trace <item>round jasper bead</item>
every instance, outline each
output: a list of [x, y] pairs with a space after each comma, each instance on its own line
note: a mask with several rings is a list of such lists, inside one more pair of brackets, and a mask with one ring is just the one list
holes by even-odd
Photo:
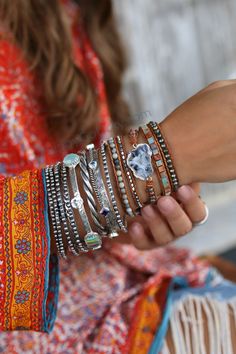
[[94, 232], [90, 232], [85, 236], [84, 240], [89, 250], [95, 250], [101, 248], [102, 244], [101, 238], [100, 238], [99, 234], [98, 234]]

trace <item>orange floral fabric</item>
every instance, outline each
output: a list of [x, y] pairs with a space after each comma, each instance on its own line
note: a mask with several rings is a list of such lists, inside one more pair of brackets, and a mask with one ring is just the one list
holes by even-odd
[[36, 169], [32, 171], [27, 171], [15, 177], [0, 178], [0, 201], [1, 205], [0, 220], [0, 299], [0, 330], [32, 329], [36, 331], [49, 330], [52, 326], [53, 321], [47, 321], [46, 311], [49, 281], [48, 283], [50, 244], [50, 239], [47, 229], [47, 213], [42, 172]]

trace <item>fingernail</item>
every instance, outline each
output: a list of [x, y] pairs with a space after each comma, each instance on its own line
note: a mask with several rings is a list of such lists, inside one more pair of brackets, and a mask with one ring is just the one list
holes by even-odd
[[152, 206], [149, 205], [149, 206], [144, 207], [142, 210], [142, 215], [147, 218], [154, 218], [156, 215], [154, 210]]
[[174, 210], [175, 206], [175, 204], [171, 197], [161, 197], [158, 201], [158, 207], [161, 212], [165, 214], [168, 214]]
[[192, 187], [187, 186], [183, 186], [181, 187], [180, 187], [178, 191], [178, 195], [180, 196], [182, 200], [186, 200], [187, 201], [192, 198], [192, 197], [194, 193], [192, 189], [190, 188]]
[[130, 232], [131, 230], [132, 235], [136, 236], [140, 235], [143, 231], [143, 230], [142, 226], [138, 223], [133, 223], [135, 224], [132, 224], [131, 228]]

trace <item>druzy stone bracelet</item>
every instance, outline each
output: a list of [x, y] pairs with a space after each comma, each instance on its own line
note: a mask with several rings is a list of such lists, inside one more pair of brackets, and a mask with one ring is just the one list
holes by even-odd
[[114, 170], [114, 174], [117, 182], [117, 186], [120, 193], [120, 198], [125, 210], [126, 214], [132, 217], [136, 216], [135, 215], [131, 207], [125, 182], [124, 177], [122, 173], [122, 169], [121, 164], [115, 142], [113, 138], [108, 139], [108, 147], [109, 147], [112, 164]]
[[167, 196], [171, 194], [171, 187], [168, 175], [164, 161], [161, 152], [160, 148], [157, 141], [156, 140], [153, 133], [150, 129], [148, 125], [143, 125], [142, 130], [152, 151], [152, 155], [154, 166], [155, 170], [156, 168], [158, 178], [160, 183], [160, 187], [162, 192], [162, 195], [166, 195]]
[[131, 130], [129, 134], [130, 139], [130, 143], [133, 145], [133, 149], [128, 153], [127, 158], [127, 164], [130, 169], [135, 177], [141, 180], [146, 182], [146, 189], [148, 196], [148, 202], [153, 205], [157, 200], [155, 193], [153, 182], [153, 178], [152, 178], [154, 171], [152, 164], [152, 160], [151, 158], [153, 153], [149, 145], [144, 143], [138, 144], [138, 130]]

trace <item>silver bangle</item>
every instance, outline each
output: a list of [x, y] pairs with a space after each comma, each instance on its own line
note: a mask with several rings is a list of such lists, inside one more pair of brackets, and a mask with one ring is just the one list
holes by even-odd
[[52, 226], [56, 244], [57, 249], [59, 254], [62, 258], [66, 259], [66, 254], [63, 242], [61, 226], [58, 209], [56, 194], [54, 177], [53, 174], [53, 167], [49, 166], [47, 166], [44, 171], [45, 171], [46, 186], [48, 195], [49, 209], [51, 217]]
[[80, 156], [80, 173], [83, 181], [84, 189], [85, 193], [86, 193], [88, 205], [90, 210], [90, 213], [95, 225], [96, 225], [98, 230], [99, 234], [105, 234], [107, 233], [100, 221], [100, 218], [98, 213], [96, 204], [95, 200], [93, 196], [93, 188], [90, 182], [90, 175], [85, 153], [82, 153], [78, 156]]
[[101, 208], [100, 214], [105, 217], [108, 228], [109, 237], [112, 238], [116, 237], [119, 235], [117, 231], [117, 225], [116, 218], [112, 210], [108, 196], [106, 190], [102, 177], [98, 161], [98, 156], [97, 152], [94, 148], [94, 144], [89, 144], [86, 148], [88, 152], [88, 164], [90, 179], [99, 204]]
[[75, 255], [78, 256], [79, 252], [77, 251], [71, 238], [71, 234], [70, 225], [68, 222], [68, 219], [66, 215], [65, 206], [63, 202], [63, 198], [61, 190], [60, 180], [60, 163], [57, 163], [54, 167], [54, 172], [55, 182], [56, 192], [61, 221], [64, 229], [64, 233], [66, 237], [68, 245], [69, 250]]
[[84, 203], [80, 193], [78, 185], [76, 172], [75, 168], [80, 164], [80, 159], [79, 155], [75, 154], [69, 154], [65, 156], [63, 162], [64, 166], [68, 168], [69, 172], [70, 182], [73, 194], [73, 197], [71, 201], [72, 208], [78, 210], [81, 219], [86, 233], [84, 240], [88, 248], [88, 249], [95, 250], [101, 248], [102, 242], [100, 237], [98, 233], [94, 232], [91, 227], [89, 220], [84, 207]]
[[120, 214], [119, 211], [116, 200], [113, 190], [112, 184], [110, 178], [107, 162], [106, 151], [106, 143], [103, 143], [101, 146], [100, 150], [102, 158], [103, 163], [103, 167], [106, 180], [106, 182], [108, 189], [109, 195], [112, 205], [116, 218], [117, 223], [119, 227], [122, 231], [126, 232], [128, 231], [127, 228], [126, 223], [123, 222]]
[[69, 188], [68, 185], [66, 167], [62, 164], [60, 164], [61, 170], [61, 174], [63, 190], [63, 195], [65, 207], [66, 215], [73, 233], [74, 241], [71, 242], [74, 242], [78, 251], [83, 253], [88, 252], [88, 248], [84, 242], [80, 237], [77, 226], [75, 218], [73, 209], [71, 205], [70, 198]]

